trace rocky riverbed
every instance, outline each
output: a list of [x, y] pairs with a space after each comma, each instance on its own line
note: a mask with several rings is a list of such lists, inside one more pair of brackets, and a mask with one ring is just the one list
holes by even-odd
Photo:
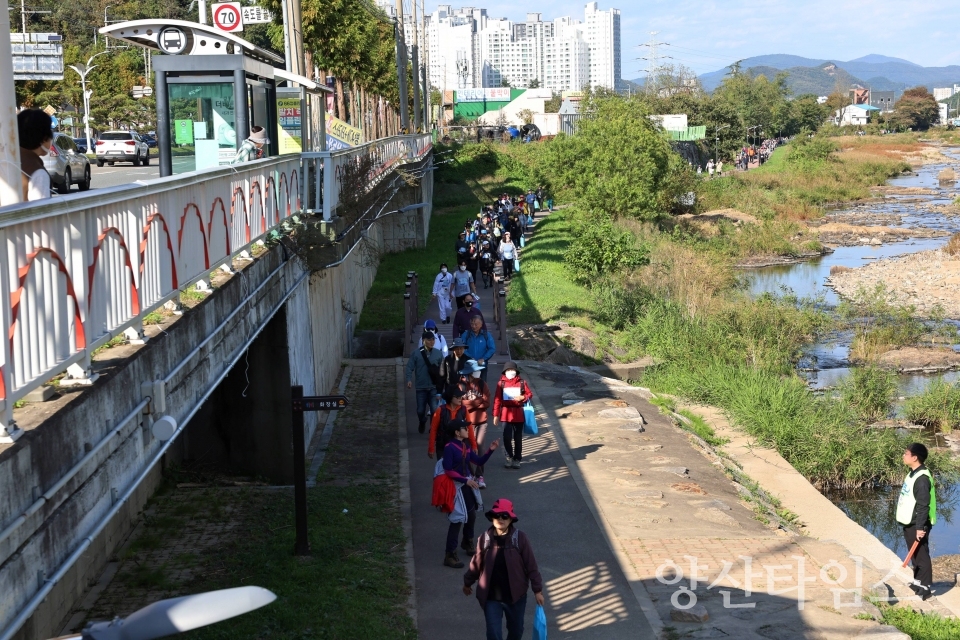
[[902, 257], [880, 260], [856, 269], [843, 270], [831, 274], [827, 279], [827, 284], [843, 297], [854, 298], [861, 289], [872, 290], [881, 282], [889, 293], [889, 302], [914, 306], [919, 316], [928, 317], [939, 305], [948, 318], [960, 319], [960, 255], [952, 255], [943, 249], [920, 252]]

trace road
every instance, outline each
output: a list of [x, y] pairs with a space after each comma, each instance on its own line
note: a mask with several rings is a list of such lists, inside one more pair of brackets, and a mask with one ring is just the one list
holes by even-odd
[[[91, 161], [91, 189], [111, 187], [122, 185], [141, 180], [155, 179], [159, 177], [159, 160], [156, 149], [151, 149], [149, 166], [134, 167], [130, 162], [118, 163], [113, 166], [106, 164], [102, 167], [98, 167], [95, 162]], [[185, 169], [189, 170], [192, 166], [193, 158], [174, 158], [174, 168], [176, 172], [178, 161], [190, 163], [191, 167]], [[78, 187], [74, 186], [71, 191], [76, 191]]]

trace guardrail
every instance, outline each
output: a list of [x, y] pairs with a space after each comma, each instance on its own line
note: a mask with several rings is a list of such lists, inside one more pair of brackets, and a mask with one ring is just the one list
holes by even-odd
[[371, 142], [348, 149], [331, 152], [309, 152], [302, 154], [305, 161], [305, 170], [314, 186], [313, 193], [323, 195], [311, 200], [304, 199], [312, 210], [322, 210], [324, 220], [331, 220], [341, 200], [340, 196], [344, 173], [351, 163], [358, 165], [365, 156], [371, 158], [373, 162], [366, 175], [367, 188], [372, 188], [386, 177], [393, 169], [402, 164], [419, 161], [432, 149], [432, 136], [428, 134], [420, 134], [393, 137]]
[[13, 404], [57, 375], [66, 372], [62, 385], [91, 384], [97, 377], [91, 371], [91, 355], [95, 349], [123, 332], [132, 340], [143, 340], [143, 318], [221, 266], [229, 269], [231, 261], [294, 212], [322, 210], [325, 219], [332, 219], [339, 201], [338, 173], [349, 163], [370, 154], [375, 161], [369, 175], [370, 187], [382, 181], [394, 167], [422, 159], [432, 148], [430, 135], [409, 135], [386, 139], [339, 151], [290, 155], [61, 197], [0, 208], [0, 324], [10, 337], [0, 345], [0, 442], [10, 442], [21, 434], [13, 419]]

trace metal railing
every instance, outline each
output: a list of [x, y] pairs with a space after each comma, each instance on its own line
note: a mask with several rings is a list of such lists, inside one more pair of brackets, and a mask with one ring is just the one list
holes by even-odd
[[0, 442], [9, 442], [20, 434], [13, 419], [13, 404], [57, 375], [67, 372], [61, 384], [91, 384], [97, 377], [90, 371], [93, 351], [119, 334], [143, 340], [143, 319], [197, 281], [207, 281], [211, 272], [221, 266], [229, 269], [232, 259], [243, 253], [286, 218], [315, 204], [331, 219], [338, 197], [336, 169], [364, 154], [374, 154], [377, 162], [371, 185], [382, 180], [397, 165], [422, 159], [432, 147], [429, 135], [389, 138], [338, 152], [286, 156], [92, 191], [63, 198], [19, 204], [0, 209], [0, 324], [10, 337], [0, 345]]
[[386, 177], [391, 171], [400, 165], [421, 160], [432, 148], [432, 136], [428, 133], [387, 138], [371, 142], [348, 149], [330, 152], [311, 152], [302, 154], [305, 162], [305, 169], [314, 187], [314, 194], [323, 194], [309, 200], [304, 195], [304, 200], [308, 202], [308, 207], [315, 211], [322, 210], [324, 220], [331, 220], [341, 200], [340, 195], [344, 172], [351, 163], [357, 164], [367, 156], [373, 161], [366, 177], [368, 188], [372, 188]]

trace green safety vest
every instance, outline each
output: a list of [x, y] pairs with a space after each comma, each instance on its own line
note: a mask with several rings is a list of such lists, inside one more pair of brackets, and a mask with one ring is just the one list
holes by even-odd
[[930, 494], [929, 517], [931, 525], [936, 524], [936, 495], [934, 481], [928, 469], [923, 469], [914, 475], [908, 474], [903, 483], [899, 497], [896, 510], [896, 519], [898, 523], [905, 525], [910, 524], [913, 519], [913, 515], [916, 505], [913, 489], [916, 479], [925, 475], [930, 479]]

